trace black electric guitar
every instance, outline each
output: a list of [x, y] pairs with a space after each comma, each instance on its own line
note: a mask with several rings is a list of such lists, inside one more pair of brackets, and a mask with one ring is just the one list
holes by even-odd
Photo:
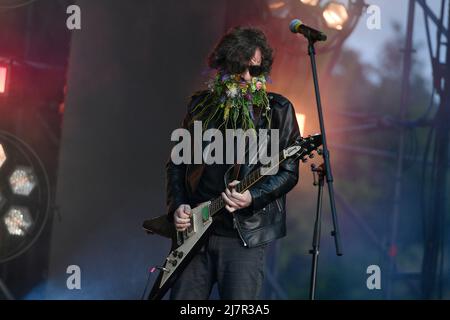
[[[143, 226], [144, 230], [152, 234], [156, 234], [172, 239], [172, 244], [171, 251], [164, 262], [163, 266], [158, 267], [160, 273], [154, 284], [152, 289], [148, 297], [149, 300], [155, 300], [162, 299], [165, 294], [170, 288], [192, 258], [205, 242], [209, 236], [210, 227], [213, 222], [214, 215], [219, 214], [225, 206], [223, 199], [220, 195], [219, 197], [201, 204], [191, 210], [190, 227], [182, 232], [177, 232], [173, 223], [169, 221], [167, 214], [148, 220], [144, 221]], [[306, 157], [311, 155], [322, 143], [321, 135], [317, 134], [306, 138], [302, 138], [291, 146], [283, 150], [278, 156], [276, 164], [271, 167], [261, 167], [249, 173], [236, 187], [237, 192], [243, 192], [266, 176], [271, 174], [278, 165], [289, 158], [306, 160]]]

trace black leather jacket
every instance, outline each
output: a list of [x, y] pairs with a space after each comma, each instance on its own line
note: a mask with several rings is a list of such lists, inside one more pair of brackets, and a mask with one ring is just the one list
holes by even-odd
[[[264, 178], [249, 189], [252, 197], [252, 203], [250, 207], [243, 210], [236, 211], [234, 215], [236, 227], [244, 246], [255, 247], [285, 236], [286, 232], [286, 194], [297, 184], [299, 175], [298, 160], [287, 159], [279, 167], [278, 172], [274, 175], [265, 176]], [[196, 189], [201, 178], [204, 164], [185, 164], [175, 165], [169, 157], [166, 167], [166, 175], [167, 207], [170, 221], [173, 221], [173, 212], [182, 204], [191, 204], [190, 197]], [[281, 95], [269, 92], [269, 97], [271, 112], [271, 129], [279, 129], [279, 145], [280, 151], [291, 145], [294, 141], [299, 139], [300, 135], [294, 108], [290, 101]], [[183, 123], [183, 127], [191, 130], [189, 124], [192, 118], [192, 110], [205, 93], [203, 92], [193, 96]], [[243, 177], [255, 168], [255, 165], [241, 165], [239, 177]]]

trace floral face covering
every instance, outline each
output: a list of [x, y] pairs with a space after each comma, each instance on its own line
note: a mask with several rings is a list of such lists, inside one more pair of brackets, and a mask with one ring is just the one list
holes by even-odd
[[261, 112], [269, 121], [269, 101], [266, 90], [266, 78], [263, 74], [257, 77], [253, 77], [251, 82], [247, 82], [241, 78], [239, 74], [232, 75], [222, 72], [218, 72], [214, 78], [209, 81], [208, 86], [209, 92], [205, 98], [200, 103], [196, 105], [193, 111], [198, 111], [193, 120], [203, 120], [203, 128], [207, 128], [208, 124], [211, 120], [218, 120], [219, 125], [218, 130], [222, 127], [237, 129], [238, 127], [244, 130], [251, 129], [255, 129], [254, 120], [255, 120], [254, 107], [261, 107]]

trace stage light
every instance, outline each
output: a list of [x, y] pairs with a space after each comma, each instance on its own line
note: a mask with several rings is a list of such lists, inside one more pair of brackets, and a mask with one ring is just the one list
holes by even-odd
[[318, 4], [319, 0], [300, 0], [303, 4], [312, 6], [316, 6]]
[[300, 132], [300, 135], [303, 136], [304, 134], [304, 130], [306, 117], [305, 115], [300, 113], [296, 113], [296, 117], [298, 124]]
[[5, 151], [2, 144], [0, 144], [0, 169], [6, 160], [7, 159]]
[[22, 254], [35, 243], [45, 227], [50, 212], [51, 196], [50, 183], [45, 167], [33, 149], [23, 141], [15, 136], [0, 130], [0, 264], [9, 261]]
[[29, 196], [32, 191], [36, 185], [36, 178], [31, 168], [22, 167], [18, 167], [11, 175], [9, 179], [10, 185], [13, 193], [18, 195]]
[[6, 227], [10, 235], [19, 236], [26, 236], [27, 232], [32, 225], [32, 219], [28, 209], [23, 207], [11, 207], [3, 219]]
[[265, 0], [267, 1], [267, 5], [270, 10], [271, 14], [275, 17], [283, 19], [287, 17], [288, 16], [290, 11], [290, 7], [289, 5], [286, 1], [272, 0]]
[[7, 87], [8, 71], [8, 67], [4, 65], [0, 65], [0, 95], [6, 94], [7, 92]]
[[344, 25], [347, 21], [349, 17], [348, 14], [346, 7], [342, 4], [335, 2], [331, 2], [325, 6], [323, 13], [323, 16], [325, 20], [328, 27], [332, 29], [341, 30], [342, 30]]
[[269, 3], [269, 8], [272, 10], [276, 10], [281, 8], [285, 6], [287, 4], [283, 1], [277, 1]]

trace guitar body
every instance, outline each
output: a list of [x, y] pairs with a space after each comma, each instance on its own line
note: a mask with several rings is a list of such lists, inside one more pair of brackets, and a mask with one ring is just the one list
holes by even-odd
[[143, 227], [147, 232], [158, 234], [165, 237], [169, 237], [173, 240], [171, 250], [166, 259], [164, 265], [158, 268], [160, 270], [160, 274], [155, 282], [148, 298], [150, 300], [157, 300], [162, 299], [184, 269], [208, 239], [210, 228], [213, 222], [212, 216], [209, 213], [211, 201], [199, 205], [191, 210], [191, 225], [185, 232], [176, 232], [173, 222], [170, 222], [167, 215], [164, 215], [150, 220], [144, 221]]

